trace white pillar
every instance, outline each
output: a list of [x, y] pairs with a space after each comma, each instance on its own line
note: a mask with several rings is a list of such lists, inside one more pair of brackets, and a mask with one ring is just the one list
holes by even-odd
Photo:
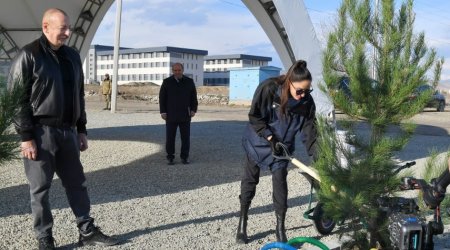
[[115, 113], [116, 112], [117, 104], [116, 99], [117, 101], [117, 93], [118, 71], [118, 59], [120, 44], [120, 38], [121, 20], [122, 4], [122, 0], [117, 0], [116, 19], [115, 31], [114, 46], [113, 67], [112, 82], [112, 86], [111, 107], [111, 113]]

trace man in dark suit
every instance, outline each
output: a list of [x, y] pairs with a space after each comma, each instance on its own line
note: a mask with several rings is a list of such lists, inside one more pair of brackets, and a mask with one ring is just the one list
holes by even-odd
[[160, 111], [162, 119], [166, 120], [166, 148], [168, 163], [170, 165], [174, 165], [175, 143], [177, 129], [179, 126], [181, 138], [181, 151], [180, 155], [183, 164], [189, 164], [190, 132], [190, 127], [191, 119], [197, 111], [198, 102], [196, 88], [192, 79], [183, 75], [184, 69], [182, 63], [175, 63], [172, 67], [172, 71], [173, 75], [163, 80], [159, 95]]

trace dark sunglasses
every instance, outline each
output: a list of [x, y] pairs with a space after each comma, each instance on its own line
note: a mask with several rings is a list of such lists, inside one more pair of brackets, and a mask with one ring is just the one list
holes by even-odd
[[312, 89], [299, 89], [295, 88], [295, 87], [292, 83], [292, 82], [290, 83], [295, 90], [296, 91], [296, 95], [300, 96], [301, 95], [305, 93], [305, 94], [309, 94], [314, 90]]

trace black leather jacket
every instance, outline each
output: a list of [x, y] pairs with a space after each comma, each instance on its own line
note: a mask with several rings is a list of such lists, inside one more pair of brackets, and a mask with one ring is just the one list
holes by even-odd
[[[60, 125], [63, 118], [64, 108], [64, 92], [63, 81], [57, 56], [50, 47], [46, 38], [43, 34], [40, 38], [23, 47], [13, 61], [11, 67], [8, 82], [10, 88], [16, 84], [22, 84], [27, 92], [22, 99], [20, 109], [14, 120], [16, 131], [22, 136], [22, 142], [33, 139], [32, 131], [39, 117], [46, 117], [54, 120], [56, 125]], [[82, 65], [79, 54], [73, 49], [64, 45], [59, 48], [71, 63], [73, 70], [73, 78], [74, 88], [72, 121], [71, 124], [64, 124], [74, 127], [76, 126], [79, 133], [86, 133], [86, 119], [84, 95], [84, 78], [82, 70]]]

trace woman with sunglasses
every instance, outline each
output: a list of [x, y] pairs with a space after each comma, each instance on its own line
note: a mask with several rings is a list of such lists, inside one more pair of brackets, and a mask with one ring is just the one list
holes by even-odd
[[285, 221], [288, 193], [286, 177], [287, 173], [288, 161], [275, 158], [274, 156], [282, 154], [281, 148], [277, 146], [278, 142], [284, 143], [292, 154], [295, 148], [295, 135], [302, 133], [302, 140], [310, 156], [315, 154], [316, 129], [315, 122], [315, 105], [311, 94], [311, 84], [312, 78], [305, 61], [300, 60], [291, 66], [286, 74], [277, 78], [273, 78], [263, 81], [255, 91], [249, 115], [249, 123], [245, 131], [242, 142], [247, 157], [241, 181], [240, 208], [240, 218], [236, 238], [237, 243], [244, 244], [248, 243], [247, 228], [248, 211], [256, 190], [256, 186], [259, 182], [260, 170], [270, 170], [272, 175], [273, 191], [273, 200], [276, 218], [276, 237], [278, 242], [286, 242]]

